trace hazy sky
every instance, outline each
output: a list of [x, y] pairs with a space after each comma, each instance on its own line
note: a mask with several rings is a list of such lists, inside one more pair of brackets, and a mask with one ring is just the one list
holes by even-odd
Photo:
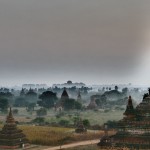
[[67, 81], [69, 79], [75, 81], [81, 81], [88, 84], [115, 83], [127, 83], [131, 82], [135, 84], [150, 84], [149, 58], [150, 44], [150, 25], [149, 21], [150, 7], [150, 0], [0, 0], [0, 81], [0, 85], [9, 85], [27, 83], [45, 83], [49, 84], [63, 82]]

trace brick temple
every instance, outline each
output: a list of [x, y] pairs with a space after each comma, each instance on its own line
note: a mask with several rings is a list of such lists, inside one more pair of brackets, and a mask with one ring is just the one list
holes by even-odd
[[26, 137], [23, 133], [22, 130], [18, 129], [17, 126], [17, 125], [13, 117], [12, 111], [10, 107], [10, 109], [9, 114], [8, 114], [5, 125], [4, 126], [0, 132], [0, 149], [14, 149], [24, 147], [30, 144], [27, 143], [29, 143]]
[[129, 97], [128, 102], [126, 109], [124, 113], [124, 118], [118, 122], [118, 130], [116, 134], [115, 135], [106, 137], [101, 139], [100, 143], [98, 143], [98, 146], [102, 146], [104, 147], [110, 145], [108, 146], [121, 147], [125, 147], [139, 149], [150, 149], [150, 90], [149, 88], [149, 93], [145, 94], [141, 103], [135, 108], [133, 107], [132, 100], [131, 96]]

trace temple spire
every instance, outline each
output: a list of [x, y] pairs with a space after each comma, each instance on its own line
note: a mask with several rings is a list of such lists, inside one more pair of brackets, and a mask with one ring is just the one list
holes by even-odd
[[64, 87], [63, 94], [62, 92], [61, 99], [69, 99], [69, 96], [66, 90], [66, 87]]
[[128, 103], [125, 111], [124, 114], [126, 117], [124, 118], [128, 119], [133, 118], [135, 116], [135, 112], [132, 101], [132, 97], [130, 96], [129, 95]]
[[12, 112], [12, 110], [10, 106], [9, 117], [13, 117]]
[[150, 97], [150, 88], [148, 88], [149, 95]]
[[81, 101], [82, 97], [81, 99], [81, 95], [80, 90], [78, 92], [77, 101]]
[[14, 120], [11, 107], [10, 108], [9, 113], [6, 120], [6, 123], [15, 123], [15, 120]]
[[29, 142], [23, 132], [23, 131], [17, 128], [17, 125], [13, 116], [12, 110], [10, 106], [10, 109], [8, 115], [6, 119], [6, 123], [5, 124], [0, 132], [0, 149], [16, 149], [21, 148], [21, 145], [23, 145], [27, 146]]

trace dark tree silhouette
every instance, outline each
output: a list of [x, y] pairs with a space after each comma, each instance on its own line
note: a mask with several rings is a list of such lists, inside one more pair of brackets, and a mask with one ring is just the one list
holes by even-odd
[[14, 106], [19, 107], [25, 107], [27, 102], [25, 98], [23, 97], [18, 97], [15, 99], [15, 103]]
[[86, 127], [89, 127], [90, 125], [90, 121], [88, 119], [84, 119], [83, 121], [83, 125]]
[[31, 89], [26, 93], [25, 98], [28, 102], [36, 103], [37, 101], [37, 97], [38, 99], [37, 93], [32, 89]]
[[41, 98], [41, 101], [38, 101], [39, 106], [41, 106], [45, 108], [49, 108], [54, 107], [54, 105], [58, 99], [56, 95], [56, 93], [54, 93], [51, 91], [45, 91], [47, 92], [43, 92], [39, 97], [40, 100]]
[[74, 105], [75, 103], [75, 109], [79, 109], [78, 110], [82, 109], [82, 104], [80, 102], [76, 101], [75, 101]]
[[129, 91], [129, 89], [127, 87], [122, 89], [122, 92], [126, 97]]
[[39, 116], [43, 116], [47, 115], [47, 111], [46, 108], [40, 108], [40, 109], [36, 111], [38, 117]]
[[2, 112], [7, 110], [8, 106], [8, 99], [4, 98], [0, 98], [0, 108]]
[[118, 86], [115, 86], [115, 90], [118, 91]]
[[34, 111], [34, 107], [37, 105], [34, 103], [27, 103], [26, 109], [28, 110], [26, 111]]
[[64, 109], [67, 110], [75, 109], [75, 99], [65, 99], [64, 102]]

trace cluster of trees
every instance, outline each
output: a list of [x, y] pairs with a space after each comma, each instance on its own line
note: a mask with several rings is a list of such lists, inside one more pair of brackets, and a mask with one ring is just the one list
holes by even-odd
[[118, 91], [119, 87], [118, 89], [118, 86], [115, 86], [114, 90], [110, 90], [106, 91], [100, 95], [93, 95], [92, 94], [91, 99], [95, 99], [95, 101], [98, 107], [101, 108], [110, 108], [115, 105], [126, 105], [128, 98], [129, 92], [128, 88], [123, 88], [122, 91]]
[[107, 98], [104, 94], [102, 95], [95, 95], [91, 96], [91, 99], [95, 99], [95, 101], [98, 107], [99, 106], [101, 108], [105, 107], [105, 106], [107, 103]]
[[40, 108], [40, 109], [36, 111], [38, 117], [39, 116], [40, 117], [41, 116], [43, 116], [47, 115], [47, 109], [45, 108]]
[[[111, 91], [113, 89], [110, 87], [103, 87], [102, 90], [103, 92], [107, 91]], [[114, 88], [117, 92], [119, 88], [120, 87], [116, 86]], [[100, 92], [100, 89], [99, 90]]]
[[38, 105], [45, 108], [49, 108], [47, 109], [54, 107], [56, 103], [58, 100], [56, 93], [55, 93], [51, 91], [45, 91], [47, 92], [43, 92], [39, 97], [39, 99], [42, 99], [36, 103], [40, 104]]
[[14, 99], [14, 95], [12, 93], [5, 89], [6, 92], [2, 91], [4, 92], [0, 92], [0, 109], [2, 112], [6, 112], [8, 107], [10, 107], [8, 106], [12, 104]]
[[[29, 92], [25, 93], [24, 92], [23, 90], [22, 90], [19, 97], [16, 98], [14, 106], [19, 107], [26, 107], [26, 110], [29, 111], [33, 111], [35, 106], [37, 105], [35, 104], [37, 104], [43, 108], [49, 109], [54, 107], [58, 104], [57, 103], [61, 102], [61, 99], [59, 100], [56, 93], [55, 93], [51, 91], [45, 91], [41, 94], [39, 96], [33, 91], [29, 90]], [[65, 110], [77, 109], [81, 109], [82, 108], [82, 104], [75, 100], [76, 99], [70, 99], [68, 98], [63, 101], [63, 106]]]
[[[91, 88], [82, 86], [81, 88], [77, 88], [76, 86], [72, 86], [74, 87], [67, 88], [67, 91], [71, 94], [69, 95], [76, 96], [77, 91], [79, 91], [79, 89], [82, 94], [83, 95], [85, 95], [89, 93], [87, 92], [93, 89]], [[64, 88], [60, 88], [56, 86], [57, 87], [55, 87], [51, 90], [57, 93], [62, 93], [63, 89]]]
[[[15, 99], [15, 101], [14, 106], [19, 107], [26, 107], [27, 111], [33, 111], [35, 106], [37, 105], [35, 104], [37, 104], [42, 107], [48, 109], [55, 107], [57, 104], [57, 103], [61, 102], [61, 99], [59, 100], [56, 93], [51, 91], [45, 91], [41, 94], [38, 97], [37, 93], [32, 90], [29, 90], [26, 94], [23, 89], [20, 93], [20, 96]], [[63, 106], [65, 110], [77, 109], [81, 109], [82, 108], [82, 104], [80, 103], [74, 99], [65, 99], [63, 102]]]
[[0, 110], [3, 112], [7, 111], [8, 105], [8, 100], [4, 98], [1, 98], [0, 96]]
[[62, 103], [60, 98], [60, 101], [57, 97], [56, 93], [55, 93], [51, 91], [45, 91], [47, 92], [43, 92], [39, 97], [39, 99], [40, 99], [42, 100], [38, 101], [39, 106], [44, 107], [42, 108], [46, 108], [48, 109], [53, 107], [57, 105], [57, 103], [61, 103], [65, 110], [80, 109], [82, 108], [82, 104], [77, 101], [74, 99], [67, 98], [63, 100], [63, 103]]
[[82, 109], [82, 104], [74, 99], [65, 99], [63, 105], [63, 106], [65, 110], [68, 110], [79, 109], [77, 110]]
[[14, 104], [15, 107], [26, 107], [26, 110], [29, 111], [33, 111], [35, 106], [36, 106], [36, 104], [38, 100], [38, 95], [35, 91], [30, 89], [29, 91], [25, 91], [23, 88], [21, 92], [20, 91], [20, 96], [16, 97]]

